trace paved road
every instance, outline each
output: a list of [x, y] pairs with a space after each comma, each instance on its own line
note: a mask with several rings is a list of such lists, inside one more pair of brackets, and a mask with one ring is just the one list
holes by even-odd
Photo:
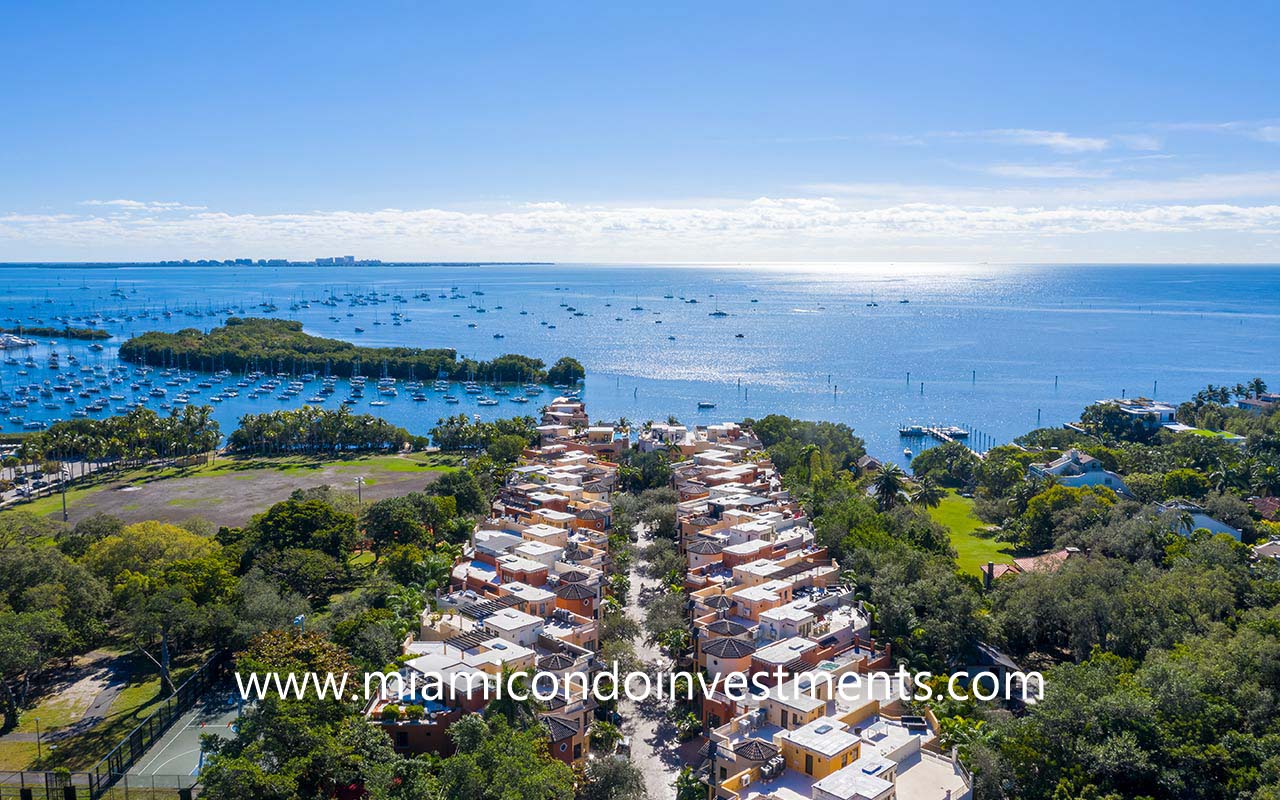
[[[46, 474], [44, 480], [48, 483], [36, 490], [31, 479], [24, 486], [15, 485], [9, 490], [0, 494], [0, 508], [54, 494], [61, 491], [60, 478], [56, 475]], [[67, 489], [75, 488], [77, 480], [105, 468], [106, 464], [68, 461], [63, 463], [63, 468], [70, 471], [73, 477]], [[0, 468], [0, 479], [12, 481], [21, 474], [35, 472], [34, 467]], [[31, 490], [30, 497], [19, 495], [19, 490]]]
[[[655, 699], [638, 704], [624, 697], [619, 702], [619, 711], [624, 716], [623, 731], [631, 737], [632, 760], [642, 771], [650, 800], [675, 800], [674, 784], [681, 767], [697, 753], [698, 741], [679, 744], [675, 727], [668, 715], [671, 705], [668, 701]], [[644, 617], [643, 604], [646, 598], [661, 589], [660, 582], [643, 576], [638, 568], [639, 558], [634, 558], [630, 573], [631, 583], [626, 614], [643, 626]], [[635, 652], [651, 673], [670, 670], [671, 661], [656, 647], [648, 643], [646, 634], [642, 633], [635, 641]], [[649, 540], [647, 532], [641, 528], [638, 550]]]

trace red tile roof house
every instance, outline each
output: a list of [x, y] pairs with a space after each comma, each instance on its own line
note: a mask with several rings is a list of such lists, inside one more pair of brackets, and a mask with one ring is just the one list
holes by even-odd
[[1085, 555], [1079, 548], [1068, 547], [1060, 550], [1031, 557], [1015, 558], [1012, 564], [988, 562], [982, 569], [984, 585], [989, 588], [997, 580], [1006, 576], [1020, 574], [1024, 572], [1039, 571], [1057, 571], [1068, 559]]
[[1280, 520], [1280, 497], [1251, 497], [1248, 501], [1254, 510], [1264, 519], [1272, 521]]

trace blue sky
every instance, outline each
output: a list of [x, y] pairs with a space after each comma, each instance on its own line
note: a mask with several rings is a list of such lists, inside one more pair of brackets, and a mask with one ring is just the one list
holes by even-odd
[[933, 4], [760, 3], [586, 4], [270, 3], [49, 3], [11, 4], [0, 32], [0, 260], [271, 256], [307, 258], [339, 252], [386, 258], [719, 261], [763, 260], [1280, 261], [1280, 71], [1274, 49], [1280, 29], [1276, 4]]

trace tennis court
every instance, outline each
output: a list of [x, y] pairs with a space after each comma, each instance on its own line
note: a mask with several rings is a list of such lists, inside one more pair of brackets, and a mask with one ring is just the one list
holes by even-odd
[[132, 776], [196, 776], [202, 764], [200, 741], [202, 734], [213, 734], [228, 738], [234, 735], [234, 724], [241, 710], [238, 697], [225, 692], [211, 693], [208, 699], [183, 715], [173, 725], [133, 766], [127, 773]]

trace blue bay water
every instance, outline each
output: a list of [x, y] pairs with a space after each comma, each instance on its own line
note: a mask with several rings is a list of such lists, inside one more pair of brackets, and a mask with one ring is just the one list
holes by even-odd
[[[975, 445], [1004, 442], [1037, 425], [1061, 425], [1095, 399], [1126, 394], [1178, 401], [1210, 382], [1235, 384], [1257, 375], [1280, 384], [1280, 267], [1178, 266], [991, 266], [970, 264], [802, 266], [620, 266], [560, 264], [552, 265], [322, 267], [0, 266], [0, 316], [6, 325], [57, 324], [55, 316], [94, 318], [114, 336], [100, 353], [72, 340], [31, 349], [40, 366], [21, 375], [13, 364], [0, 367], [3, 389], [57, 378], [44, 366], [49, 349], [75, 354], [82, 364], [114, 364], [118, 342], [143, 330], [207, 329], [222, 322], [228, 307], [252, 315], [301, 320], [309, 333], [375, 346], [449, 347], [479, 359], [513, 351], [545, 359], [576, 356], [589, 371], [583, 395], [594, 418], [667, 419], [703, 423], [778, 413], [850, 423], [875, 455], [903, 460], [897, 428], [906, 422], [956, 424], [973, 428]], [[527, 403], [483, 407], [457, 389], [461, 404], [448, 406], [438, 392], [417, 403], [405, 391], [382, 408], [370, 407], [372, 391], [355, 408], [423, 433], [442, 415], [463, 412], [489, 418], [534, 412], [553, 392]], [[228, 432], [241, 414], [286, 406], [269, 394], [252, 401], [242, 393], [215, 406], [215, 414]], [[26, 420], [69, 418], [72, 405], [54, 411], [35, 404], [19, 411]], [[349, 296], [372, 292], [384, 302], [349, 307]], [[335, 407], [346, 394], [341, 387], [326, 405]], [[274, 303], [279, 310], [264, 314], [261, 303]], [[333, 294], [336, 308], [318, 302]], [[407, 320], [395, 327], [393, 309]], [[7, 432], [21, 427], [1, 418]]]

